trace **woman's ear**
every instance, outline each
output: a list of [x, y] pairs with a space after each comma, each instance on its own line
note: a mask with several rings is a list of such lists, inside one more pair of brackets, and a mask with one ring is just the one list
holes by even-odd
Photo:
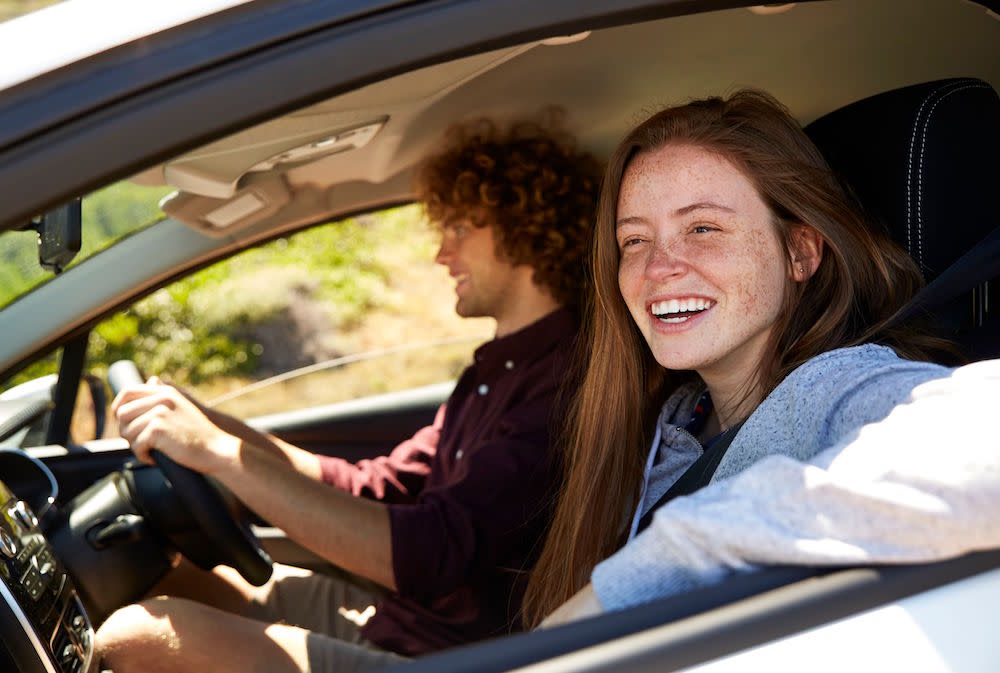
[[823, 239], [819, 231], [808, 225], [800, 223], [792, 225], [790, 240], [790, 248], [789, 252], [792, 263], [792, 277], [797, 282], [803, 282], [809, 279], [817, 270], [823, 255]]

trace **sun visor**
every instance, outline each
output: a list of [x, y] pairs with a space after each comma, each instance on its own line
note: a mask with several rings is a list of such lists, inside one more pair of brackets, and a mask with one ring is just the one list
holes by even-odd
[[231, 149], [186, 156], [166, 164], [162, 169], [166, 182], [184, 192], [220, 199], [229, 199], [236, 194], [242, 181], [256, 173], [289, 168], [322, 158], [351, 151], [366, 146], [383, 127], [388, 120], [387, 116], [344, 125], [344, 115], [331, 113], [325, 121], [322, 115], [283, 118], [272, 122], [267, 129], [268, 137], [255, 140], [251, 137], [245, 138], [243, 143]]
[[249, 179], [228, 198], [213, 198], [185, 192], [176, 192], [165, 198], [160, 205], [164, 213], [210, 236], [217, 237], [227, 235], [234, 230], [251, 226], [275, 214], [291, 200], [291, 194], [284, 180], [276, 175], [258, 180]]

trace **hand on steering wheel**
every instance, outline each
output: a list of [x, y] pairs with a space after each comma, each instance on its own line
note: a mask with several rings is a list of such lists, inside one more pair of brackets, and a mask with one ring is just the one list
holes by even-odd
[[[173, 460], [161, 451], [153, 449], [147, 453], [162, 472], [192, 518], [204, 532], [204, 544], [208, 546], [207, 553], [199, 553], [191, 560], [204, 569], [209, 569], [218, 563], [232, 566], [250, 583], [259, 586], [269, 580], [272, 570], [272, 561], [248, 526], [238, 523], [230, 513], [221, 495], [205, 476]], [[134, 363], [130, 361], [118, 361], [109, 367], [108, 378], [109, 384], [116, 395], [125, 387], [143, 384], [142, 379]]]

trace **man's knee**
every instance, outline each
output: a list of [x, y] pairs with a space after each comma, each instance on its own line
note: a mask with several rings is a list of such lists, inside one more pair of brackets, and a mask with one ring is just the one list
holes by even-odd
[[240, 672], [264, 671], [271, 673], [298, 672], [308, 669], [307, 631], [290, 626], [260, 622], [235, 615], [187, 599], [159, 597], [128, 606], [113, 613], [97, 631], [96, 648], [104, 666], [118, 673], [187, 673]]
[[161, 660], [178, 647], [177, 634], [174, 629], [171, 615], [182, 601], [166, 598], [156, 598], [121, 608], [108, 617], [96, 632], [95, 647], [105, 666], [117, 671], [141, 670], [148, 667], [144, 662]]

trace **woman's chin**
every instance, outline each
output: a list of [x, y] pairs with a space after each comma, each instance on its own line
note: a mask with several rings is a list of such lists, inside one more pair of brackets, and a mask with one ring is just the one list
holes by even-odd
[[697, 370], [699, 366], [705, 362], [707, 358], [688, 353], [659, 353], [654, 350], [653, 353], [655, 360], [665, 369], [678, 371]]

